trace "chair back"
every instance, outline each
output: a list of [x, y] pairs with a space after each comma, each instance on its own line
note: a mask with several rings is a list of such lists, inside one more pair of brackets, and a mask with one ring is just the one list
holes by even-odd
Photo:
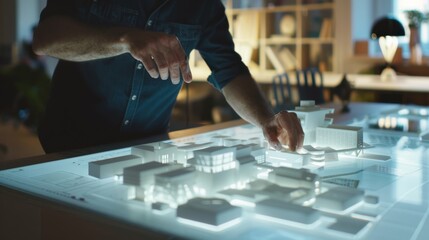
[[296, 82], [298, 90], [300, 100], [314, 100], [316, 104], [321, 104], [325, 103], [323, 91], [324, 90], [323, 77], [322, 73], [316, 68], [307, 68], [309, 69], [297, 70], [296, 73]]
[[272, 89], [274, 97], [275, 103], [275, 104], [274, 108], [276, 112], [283, 110], [288, 110], [293, 109], [293, 102], [291, 89], [290, 80], [287, 72], [280, 74], [274, 76], [272, 80]]

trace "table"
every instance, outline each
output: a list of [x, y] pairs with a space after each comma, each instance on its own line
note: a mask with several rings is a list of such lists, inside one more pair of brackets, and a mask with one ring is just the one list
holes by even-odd
[[[380, 80], [380, 75], [360, 74], [347, 74], [347, 78], [351, 84], [353, 92], [351, 101], [379, 102], [390, 103], [406, 104], [429, 105], [429, 76], [418, 76], [398, 75], [397, 80], [384, 82]], [[274, 97], [273, 96], [272, 82], [276, 72], [263, 72], [253, 71], [252, 75], [256, 81], [260, 84], [266, 95], [269, 99]], [[329, 90], [339, 85], [344, 75], [342, 73], [324, 72], [323, 75], [325, 92], [325, 97], [326, 101], [329, 95]], [[292, 98], [295, 103], [299, 98], [298, 93], [295, 88], [296, 84], [296, 77], [294, 72], [290, 72], [289, 75], [290, 83], [292, 87]], [[197, 71], [193, 73], [195, 81], [206, 81], [208, 73], [204, 71]]]
[[[154, 206], [132, 199], [122, 199], [130, 188], [121, 183], [121, 175], [100, 179], [87, 175], [89, 165], [99, 159], [110, 159], [132, 152], [131, 146], [160, 141], [167, 136], [163, 136], [112, 146], [107, 146], [73, 152], [50, 155], [17, 161], [15, 168], [0, 171], [0, 239], [7, 239], [143, 239], [170, 239], [174, 237], [214, 239], [264, 238], [296, 238], [302, 236], [311, 239], [382, 239], [425, 239], [429, 236], [428, 227], [429, 165], [426, 160], [429, 155], [429, 146], [419, 140], [418, 134], [365, 128], [364, 141], [375, 147], [366, 149], [364, 154], [356, 158], [348, 154], [340, 154], [337, 161], [332, 159], [322, 168], [313, 164], [304, 164], [312, 173], [316, 173], [323, 184], [316, 196], [316, 203], [306, 202], [312, 209], [296, 207], [288, 210], [296, 214], [294, 220], [271, 222], [272, 218], [259, 218], [259, 215], [280, 217], [262, 207], [270, 208], [278, 204], [283, 204], [279, 212], [291, 206], [276, 200], [264, 201], [264, 197], [255, 202], [256, 206], [229, 205], [230, 209], [241, 206], [243, 219], [235, 225], [207, 230], [203, 227], [178, 222], [175, 217], [176, 209], [160, 204]], [[162, 141], [163, 144], [172, 144], [183, 148], [190, 142], [205, 143], [201, 140], [208, 137], [214, 141], [222, 141], [224, 146], [259, 142], [256, 138], [260, 132], [241, 121], [235, 121], [222, 124], [170, 133], [171, 140]], [[336, 113], [334, 123], [350, 123], [356, 127], [372, 113], [383, 112], [391, 119], [402, 109], [408, 109], [409, 106], [386, 104], [352, 103], [350, 113], [344, 114]], [[337, 202], [329, 198], [328, 191], [339, 191], [338, 194], [349, 196], [337, 212], [320, 200]], [[259, 165], [264, 173], [282, 169], [274, 165]], [[310, 192], [300, 187], [291, 197]], [[297, 161], [286, 159], [284, 163], [296, 167]], [[262, 196], [240, 195], [246, 200]], [[232, 202], [229, 194], [224, 192], [220, 195]], [[166, 179], [167, 175], [158, 175], [160, 183]], [[285, 191], [285, 186], [267, 185]], [[273, 179], [259, 175], [258, 179]], [[259, 181], [257, 189], [266, 183]], [[417, 112], [424, 114], [423, 108], [419, 108]], [[235, 138], [225, 138], [227, 134]], [[213, 204], [221, 204], [217, 199]], [[280, 177], [275, 183], [282, 182]], [[184, 181], [185, 177], [176, 180]], [[317, 217], [318, 221], [310, 222]]]

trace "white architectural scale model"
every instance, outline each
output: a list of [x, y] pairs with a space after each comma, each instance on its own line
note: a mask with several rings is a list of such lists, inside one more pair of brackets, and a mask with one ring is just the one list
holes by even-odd
[[[369, 130], [364, 126], [334, 125], [327, 115], [333, 113], [333, 109], [324, 109], [315, 105], [313, 101], [303, 101], [294, 111], [300, 120], [305, 134], [304, 147], [297, 152], [292, 152], [285, 146], [280, 152], [269, 147], [258, 128], [248, 125], [199, 134], [183, 138], [151, 143], [132, 147], [53, 162], [40, 167], [36, 165], [24, 168], [19, 172], [0, 172], [0, 183], [18, 174], [22, 183], [19, 187], [64, 200], [69, 203], [92, 209], [137, 225], [186, 238], [209, 239], [248, 239], [254, 236], [264, 236], [277, 239], [284, 238], [339, 239], [377, 239], [387, 232], [387, 227], [377, 222], [386, 216], [386, 210], [395, 206], [396, 197], [392, 193], [395, 181], [400, 182], [407, 173], [418, 169], [410, 167], [395, 173], [390, 154], [395, 145], [381, 145], [377, 142], [380, 134]], [[417, 137], [411, 139], [419, 146], [425, 142]], [[419, 151], [429, 152], [424, 146]], [[398, 137], [391, 142], [401, 142]], [[397, 150], [396, 156], [400, 156], [401, 150]], [[372, 148], [371, 141], [377, 145]]]

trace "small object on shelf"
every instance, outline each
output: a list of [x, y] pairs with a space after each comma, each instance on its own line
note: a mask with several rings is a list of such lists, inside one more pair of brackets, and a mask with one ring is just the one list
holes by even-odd
[[296, 28], [296, 22], [294, 16], [287, 14], [288, 15], [284, 15], [280, 21], [280, 31], [284, 36], [291, 37], [295, 34]]
[[322, 24], [319, 35], [319, 38], [331, 38], [332, 36], [332, 26], [333, 28], [332, 19], [330, 18], [324, 18], [322, 22]]

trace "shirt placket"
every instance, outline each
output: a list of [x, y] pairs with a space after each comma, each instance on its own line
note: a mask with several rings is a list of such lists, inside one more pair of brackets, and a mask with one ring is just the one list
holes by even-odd
[[130, 97], [129, 97], [127, 106], [124, 117], [122, 121], [122, 130], [125, 130], [131, 126], [135, 114], [138, 106], [139, 98], [144, 81], [143, 80], [144, 72], [144, 68], [142, 63], [138, 61], [136, 61], [135, 69], [134, 72], [133, 77]]
[[[141, 94], [143, 83], [144, 85], [144, 76], [147, 74], [144, 74], [144, 66], [140, 61], [136, 61], [136, 64], [133, 79], [131, 92], [130, 97], [128, 101], [127, 107], [122, 123], [121, 131], [127, 131], [127, 129], [131, 129], [133, 119], [137, 110], [138, 106], [139, 98]], [[164, 6], [169, 0], [165, 0], [149, 17], [145, 25], [145, 30], [150, 30], [154, 28], [154, 19], [158, 10]]]

